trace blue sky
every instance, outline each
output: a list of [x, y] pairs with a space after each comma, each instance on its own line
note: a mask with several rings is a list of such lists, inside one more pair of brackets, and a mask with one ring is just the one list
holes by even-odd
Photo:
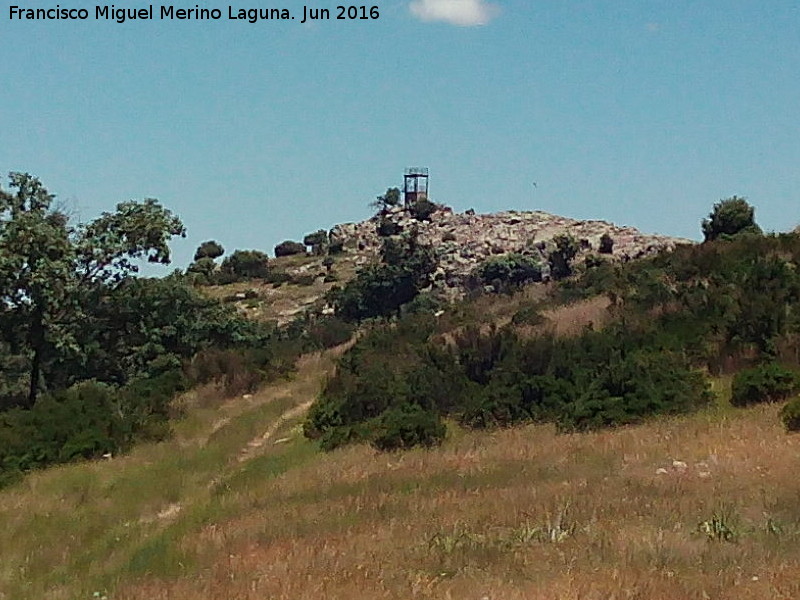
[[[0, 2], [0, 172], [22, 169], [38, 176], [85, 221], [127, 199], [157, 197], [187, 224], [188, 239], [174, 243], [175, 266], [185, 267], [199, 241], [214, 238], [226, 247], [271, 250], [278, 241], [369, 216], [368, 203], [390, 186], [401, 184], [405, 166], [429, 166], [432, 198], [460, 210], [540, 209], [570, 217], [605, 219], [647, 231], [699, 238], [699, 222], [718, 200], [738, 193], [757, 207], [757, 219], [766, 230], [788, 230], [800, 222], [800, 4], [793, 1], [669, 1], [375, 0], [381, 18], [371, 21], [322, 21], [301, 26], [302, 2], [276, 0], [265, 5], [295, 11], [296, 21], [144, 21], [121, 24], [99, 21], [9, 21], [9, 6], [54, 7], [56, 2]], [[199, 6], [219, 9], [264, 7], [213, 0]], [[60, 7], [95, 7], [84, 1], [60, 0]], [[332, 9], [337, 3], [321, 0], [308, 6]], [[142, 7], [144, 3], [119, 1], [116, 7]]]

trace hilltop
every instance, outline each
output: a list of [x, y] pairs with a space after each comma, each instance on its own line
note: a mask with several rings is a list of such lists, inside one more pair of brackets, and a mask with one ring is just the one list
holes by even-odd
[[[444, 205], [424, 219], [415, 218], [412, 209], [396, 205], [361, 222], [338, 224], [326, 232], [327, 240], [322, 252], [312, 247], [308, 253], [276, 258], [271, 261], [271, 269], [286, 279], [286, 286], [254, 281], [208, 289], [213, 296], [228, 298], [251, 318], [270, 320], [285, 324], [308, 310], [324, 311], [326, 307], [325, 295], [333, 288], [349, 281], [359, 269], [378, 260], [383, 243], [386, 238], [414, 232], [420, 244], [434, 248], [436, 264], [428, 291], [449, 301], [461, 299], [474, 284], [473, 276], [477, 268], [488, 260], [505, 255], [518, 254], [529, 257], [546, 266], [548, 253], [553, 250], [555, 237], [566, 235], [575, 239], [579, 245], [576, 262], [585, 261], [588, 256], [616, 262], [635, 260], [695, 243], [688, 239], [641, 232], [635, 228], [598, 220], [576, 220], [539, 211], [506, 211], [480, 215], [471, 210], [459, 214]], [[336, 248], [332, 267], [325, 267], [325, 255], [329, 248]], [[601, 251], [604, 235], [611, 240], [611, 246]]]

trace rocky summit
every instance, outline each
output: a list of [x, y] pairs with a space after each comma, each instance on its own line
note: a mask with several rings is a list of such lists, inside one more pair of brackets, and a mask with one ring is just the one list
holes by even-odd
[[441, 207], [430, 215], [429, 220], [417, 220], [409, 209], [398, 206], [380, 212], [364, 222], [336, 225], [329, 233], [331, 243], [342, 243], [345, 253], [358, 255], [357, 264], [363, 264], [373, 259], [381, 248], [380, 229], [394, 233], [418, 231], [419, 241], [436, 249], [439, 265], [434, 277], [434, 287], [457, 293], [477, 266], [491, 257], [509, 253], [518, 253], [538, 258], [542, 264], [547, 264], [547, 255], [554, 247], [553, 238], [563, 234], [570, 235], [580, 242], [579, 257], [598, 254], [602, 237], [607, 234], [613, 241], [611, 252], [603, 255], [613, 260], [624, 261], [640, 258], [663, 251], [670, 251], [680, 244], [694, 244], [692, 240], [654, 234], [645, 234], [634, 228], [597, 220], [576, 220], [539, 211], [507, 211], [490, 214], [477, 214], [471, 210], [457, 214], [447, 207]]

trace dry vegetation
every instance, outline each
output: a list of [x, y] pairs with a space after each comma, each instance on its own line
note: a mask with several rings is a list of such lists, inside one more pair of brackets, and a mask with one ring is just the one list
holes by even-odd
[[0, 598], [92, 598], [95, 592], [117, 600], [302, 598], [647, 599], [787, 599], [800, 597], [800, 485], [796, 476], [800, 438], [783, 433], [773, 405], [735, 412], [724, 403], [700, 415], [593, 434], [556, 435], [550, 427], [536, 426], [485, 433], [455, 431], [441, 449], [385, 455], [361, 446], [321, 456], [298, 432], [299, 407], [313, 396], [331, 365], [330, 354], [305, 358], [296, 377], [250, 397], [213, 406], [202, 402], [178, 428], [173, 442], [139, 448], [132, 455], [104, 462], [61, 467], [30, 476], [23, 484], [0, 493]]

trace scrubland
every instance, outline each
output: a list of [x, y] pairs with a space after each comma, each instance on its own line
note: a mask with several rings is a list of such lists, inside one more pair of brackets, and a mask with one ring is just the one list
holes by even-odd
[[800, 490], [796, 475], [800, 437], [784, 434], [774, 404], [736, 411], [727, 405], [727, 382], [715, 381], [718, 404], [694, 415], [593, 433], [558, 435], [551, 426], [536, 425], [485, 432], [467, 432], [450, 425], [448, 439], [439, 449], [383, 454], [363, 445], [323, 454], [299, 432], [300, 413], [331, 371], [333, 352], [303, 358], [293, 379], [267, 387], [251, 397], [216, 403], [200, 396], [187, 399], [188, 417], [177, 424], [173, 440], [138, 448], [129, 455], [104, 461], [57, 467], [27, 476], [24, 482], [0, 492], [0, 598], [216, 599], [301, 598], [650, 599], [786, 599], [800, 597]]

